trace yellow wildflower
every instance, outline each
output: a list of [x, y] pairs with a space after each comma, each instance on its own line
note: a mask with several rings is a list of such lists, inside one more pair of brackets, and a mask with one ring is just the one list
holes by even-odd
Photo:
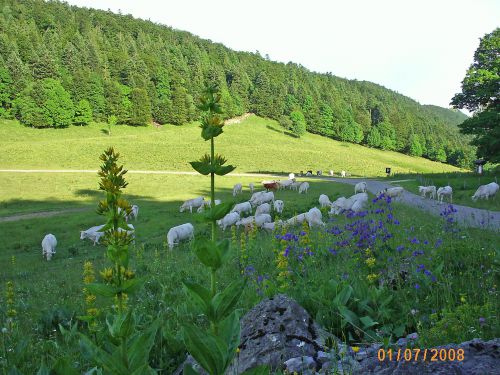
[[376, 261], [376, 259], [372, 257], [371, 257], [367, 259], [366, 258], [365, 262], [367, 266], [371, 268], [375, 265]]
[[351, 347], [354, 352], [356, 353], [361, 349], [357, 346], [352, 346], [354, 347]]
[[369, 282], [373, 282], [374, 281], [378, 278], [378, 274], [373, 273], [368, 275], [367, 274], [367, 279]]
[[111, 282], [113, 277], [113, 269], [111, 268], [106, 268], [102, 271], [100, 271], [100, 274], [104, 281], [107, 282]]

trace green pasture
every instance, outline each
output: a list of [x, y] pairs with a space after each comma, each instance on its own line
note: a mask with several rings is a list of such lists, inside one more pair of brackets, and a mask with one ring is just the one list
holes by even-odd
[[[103, 134], [104, 124], [93, 124], [84, 127], [72, 126], [66, 129], [34, 129], [25, 127], [15, 121], [0, 120], [0, 169], [97, 169], [96, 161], [103, 149], [113, 145], [121, 154], [123, 163], [131, 170], [162, 170], [191, 171], [188, 161], [195, 160], [206, 152], [208, 146], [199, 136], [200, 128], [195, 124], [179, 126], [166, 125], [158, 129], [150, 127], [113, 126], [111, 137]], [[422, 173], [459, 171], [456, 167], [398, 153], [373, 149], [349, 143], [343, 143], [321, 136], [308, 133], [299, 139], [287, 134], [282, 127], [272, 120], [251, 116], [240, 123], [226, 126], [224, 130], [227, 135], [217, 140], [217, 150], [228, 158], [232, 164], [237, 166], [236, 172], [295, 172], [311, 170], [333, 170], [337, 175], [342, 169], [354, 176], [384, 176], [386, 167], [391, 167], [394, 173]]]

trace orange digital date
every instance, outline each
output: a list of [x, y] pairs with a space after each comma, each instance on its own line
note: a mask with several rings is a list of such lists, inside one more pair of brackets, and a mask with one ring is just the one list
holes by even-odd
[[464, 349], [452, 349], [454, 348], [446, 349], [421, 349], [415, 348], [411, 349], [409, 348], [403, 349], [399, 348], [397, 351], [392, 349], [386, 350], [382, 348], [378, 350], [377, 357], [380, 362], [387, 361], [402, 361], [409, 362], [413, 361], [416, 362], [420, 360], [423, 362], [428, 361], [432, 362], [441, 361], [441, 362], [448, 361], [464, 361]]

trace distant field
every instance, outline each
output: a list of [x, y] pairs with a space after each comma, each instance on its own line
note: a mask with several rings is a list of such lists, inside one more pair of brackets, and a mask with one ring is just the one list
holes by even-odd
[[477, 208], [500, 211], [500, 192], [495, 197], [488, 200], [477, 200], [475, 203], [471, 198], [479, 186], [493, 182], [500, 182], [500, 173], [488, 172], [481, 176], [474, 173], [461, 173], [455, 172], [453, 173], [412, 174], [408, 175], [399, 175], [392, 178], [394, 180], [403, 180], [408, 179], [411, 181], [402, 181], [395, 184], [403, 187], [409, 191], [418, 194], [418, 185], [435, 185], [437, 188], [448, 185], [453, 188], [453, 203]]
[[[95, 124], [85, 127], [71, 127], [67, 129], [35, 129], [27, 128], [14, 121], [0, 120], [0, 169], [98, 169], [98, 157], [105, 148], [112, 145], [121, 153], [123, 163], [131, 170], [169, 170], [184, 171], [191, 170], [188, 161], [198, 159], [207, 149], [207, 145], [199, 136], [200, 130], [196, 123], [179, 127], [167, 125], [158, 130], [151, 127], [141, 127], [117, 126], [112, 129], [112, 136], [107, 136], [101, 133], [104, 124]], [[424, 173], [460, 171], [455, 167], [421, 158], [416, 158], [394, 152], [382, 151], [348, 143], [343, 143], [313, 134], [306, 134], [301, 140], [285, 134], [282, 127], [274, 121], [251, 116], [239, 124], [234, 124], [225, 127], [226, 136], [217, 139], [217, 150], [226, 156], [230, 162], [238, 167], [236, 172], [285, 172], [307, 170], [333, 170], [338, 174], [340, 170], [346, 170], [354, 176], [385, 176], [385, 167], [391, 167], [394, 173]]]

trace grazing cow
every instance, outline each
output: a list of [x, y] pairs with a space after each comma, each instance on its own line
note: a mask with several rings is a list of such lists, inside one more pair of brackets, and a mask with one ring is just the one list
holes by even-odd
[[126, 221], [130, 220], [132, 219], [137, 220], [139, 211], [139, 207], [136, 205], [132, 205], [130, 214], [125, 217]]
[[238, 183], [234, 185], [233, 190], [233, 197], [237, 195], [242, 193], [242, 184], [240, 183]]
[[48, 262], [49, 261], [50, 261], [52, 257], [56, 252], [57, 241], [55, 236], [52, 234], [47, 234], [43, 239], [41, 244], [42, 246], [42, 256], [46, 258]]
[[360, 182], [355, 185], [354, 191], [355, 195], [357, 193], [365, 193], [367, 189], [367, 185], [366, 182]]
[[253, 183], [249, 183], [249, 189], [252, 194], [253, 194], [254, 190], [254, 185]]
[[275, 230], [275, 229], [284, 225], [283, 221], [279, 220], [275, 222], [264, 223], [261, 228], [267, 231], [271, 232]]
[[279, 189], [284, 189], [291, 186], [293, 184], [294, 180], [290, 179], [288, 180], [284, 180], [278, 181], [279, 187]]
[[322, 176], [323, 172], [322, 170], [318, 170], [316, 173], [317, 176]]
[[274, 203], [274, 208], [277, 213], [282, 214], [284, 206], [284, 202], [281, 200], [276, 200]]
[[265, 223], [271, 223], [272, 221], [272, 219], [270, 215], [268, 214], [261, 214], [255, 216], [255, 225], [260, 228]]
[[321, 212], [318, 208], [314, 207], [313, 207], [306, 213], [305, 214], [305, 218], [308, 224], [311, 228], [315, 226], [325, 226], [325, 225], [322, 220], [322, 216]]
[[488, 200], [490, 196], [491, 197], [494, 197], [498, 191], [499, 190], [499, 186], [497, 183], [493, 182], [486, 185], [482, 185], [480, 186], [472, 197], [473, 202], [478, 200], [476, 199], [484, 199]]
[[256, 196], [257, 197], [252, 196], [252, 198], [251, 197], [250, 202], [252, 206], [256, 206], [260, 205], [264, 203], [270, 202], [274, 202], [274, 193], [272, 192], [261, 192], [263, 193]]
[[342, 170], [341, 173], [340, 172], [342, 178], [345, 178], [346, 176], [346, 171]]
[[170, 251], [173, 249], [174, 245], [178, 244], [180, 241], [187, 240], [194, 238], [194, 228], [191, 223], [188, 223], [173, 227], [168, 231], [167, 236], [167, 240]]
[[303, 193], [307, 193], [307, 192], [309, 188], [309, 183], [307, 182], [303, 182], [299, 187], [299, 191], [298, 189], [299, 194]]
[[204, 202], [205, 202], [203, 197], [196, 197], [198, 198], [188, 200], [183, 203], [180, 207], [179, 211], [182, 212], [183, 212], [188, 209], [192, 213], [193, 208], [197, 208], [205, 204]]
[[306, 176], [312, 176], [312, 170], [308, 170], [305, 175]]
[[87, 238], [94, 242], [94, 247], [98, 242], [99, 244], [100, 239], [104, 234], [104, 232], [99, 231], [105, 226], [103, 225], [98, 225], [100, 226], [95, 226], [88, 229], [84, 231], [80, 231], [81, 235], [80, 239], [83, 239]]
[[224, 232], [227, 227], [234, 225], [239, 219], [240, 221], [240, 216], [238, 212], [232, 212], [230, 213], [229, 213], [221, 219], [216, 222], [219, 225]]
[[[211, 202], [209, 199], [208, 201], [204, 201], [202, 205], [199, 208], [198, 206], [197, 212], [200, 213], [204, 211], [205, 207], [211, 208]], [[221, 202], [221, 200], [217, 199], [214, 200], [215, 205], [219, 205]]]
[[254, 223], [255, 217], [253, 216], [247, 216], [249, 217], [240, 218], [235, 224], [237, 227], [242, 226], [252, 225]]
[[268, 203], [263, 203], [256, 208], [255, 215], [256, 216], [263, 214], [269, 214], [271, 211], [271, 205]]
[[329, 176], [333, 176], [334, 174], [333, 170], [329, 170]]
[[245, 213], [251, 213], [252, 211], [252, 206], [250, 202], [244, 202], [236, 204], [230, 212], [232, 213], [235, 212], [239, 213], [241, 215]]
[[304, 213], [300, 214], [299, 214], [289, 219], [285, 222], [287, 226], [288, 225], [295, 225], [302, 224], [306, 218], [306, 214]]
[[326, 207], [331, 205], [331, 203], [328, 196], [324, 194], [321, 194], [319, 198], [319, 203], [321, 208]]
[[424, 199], [429, 192], [429, 198], [435, 199], [436, 197], [436, 187], [434, 186], [418, 186], [419, 192]]
[[392, 188], [388, 188], [384, 189], [377, 194], [377, 196], [379, 196], [383, 194], [388, 197], [393, 198], [401, 197], [402, 193], [403, 195], [404, 189], [401, 187], [390, 187]]
[[295, 180], [295, 174], [294, 173], [290, 173], [289, 175], [289, 179], [291, 180]]
[[450, 203], [452, 203], [452, 197], [453, 191], [451, 186], [446, 186], [444, 187], [440, 187], [437, 191], [437, 200], [441, 203], [443, 203], [443, 200], [444, 196], [448, 196], [450, 200]]
[[368, 196], [367, 193], [359, 193], [354, 195], [349, 198], [341, 197], [339, 198], [331, 204], [331, 209], [329, 213], [331, 215], [336, 215], [340, 214], [345, 211], [350, 210], [357, 212], [361, 211], [364, 207], [368, 200]]
[[301, 184], [301, 182], [296, 181], [294, 182], [290, 185], [290, 190], [295, 190], [296, 192]]

